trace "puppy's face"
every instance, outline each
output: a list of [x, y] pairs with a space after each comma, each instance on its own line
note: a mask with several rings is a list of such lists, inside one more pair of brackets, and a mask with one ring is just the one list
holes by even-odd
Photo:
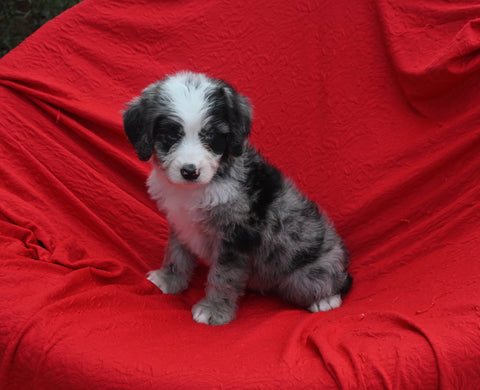
[[212, 79], [200, 74], [182, 72], [148, 86], [143, 92], [141, 96], [133, 100], [124, 114], [124, 125], [126, 133], [135, 148], [140, 159], [145, 161], [154, 156], [154, 162], [163, 169], [169, 181], [175, 184], [206, 184], [211, 181], [221, 164], [230, 158], [239, 156], [242, 152], [250, 130], [251, 108], [247, 100], [224, 82]]

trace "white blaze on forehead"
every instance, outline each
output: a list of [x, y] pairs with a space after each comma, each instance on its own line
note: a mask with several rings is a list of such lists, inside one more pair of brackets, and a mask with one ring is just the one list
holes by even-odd
[[199, 176], [195, 183], [200, 184], [209, 183], [218, 168], [220, 158], [205, 147], [199, 136], [201, 130], [207, 125], [209, 104], [208, 96], [217, 85], [204, 75], [183, 72], [166, 79], [163, 85], [164, 97], [168, 101], [169, 111], [180, 120], [183, 129], [184, 135], [177, 144], [164, 159], [163, 165], [169, 179], [173, 183], [186, 183], [180, 171], [186, 165], [194, 165], [199, 172]]
[[170, 78], [165, 81], [164, 87], [171, 102], [174, 113], [181, 119], [186, 135], [191, 135], [199, 132], [201, 128], [205, 125], [204, 121], [209, 107], [207, 96], [214, 86], [205, 75], [193, 74], [185, 72], [176, 75]]

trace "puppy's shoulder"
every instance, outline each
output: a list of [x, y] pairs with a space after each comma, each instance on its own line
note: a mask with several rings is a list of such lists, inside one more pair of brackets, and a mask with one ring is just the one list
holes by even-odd
[[249, 159], [247, 165], [247, 172], [245, 184], [245, 190], [248, 196], [252, 201], [252, 210], [259, 218], [263, 219], [266, 212], [274, 201], [281, 193], [285, 185], [285, 179], [280, 170], [270, 163], [258, 152], [252, 148], [248, 152]]

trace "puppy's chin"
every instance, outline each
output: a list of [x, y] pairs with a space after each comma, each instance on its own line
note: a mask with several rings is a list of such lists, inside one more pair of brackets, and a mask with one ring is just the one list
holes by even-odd
[[210, 182], [192, 181], [181, 180], [179, 181], [174, 181], [169, 178], [168, 177], [168, 181], [172, 184], [178, 187], [186, 189], [190, 189], [199, 188], [204, 186], [208, 184]]

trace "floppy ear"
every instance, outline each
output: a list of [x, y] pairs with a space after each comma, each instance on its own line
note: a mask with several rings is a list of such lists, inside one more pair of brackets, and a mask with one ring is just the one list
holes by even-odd
[[223, 90], [226, 101], [227, 109], [227, 113], [230, 129], [228, 149], [230, 154], [236, 157], [240, 156], [243, 152], [245, 141], [250, 134], [250, 130], [252, 118], [252, 108], [247, 98], [235, 91], [230, 85], [226, 84]]
[[154, 146], [153, 137], [153, 128], [147, 123], [145, 103], [141, 97], [137, 97], [128, 104], [129, 108], [123, 112], [124, 129], [128, 138], [134, 147], [140, 160], [144, 161], [148, 161], [152, 155]]

